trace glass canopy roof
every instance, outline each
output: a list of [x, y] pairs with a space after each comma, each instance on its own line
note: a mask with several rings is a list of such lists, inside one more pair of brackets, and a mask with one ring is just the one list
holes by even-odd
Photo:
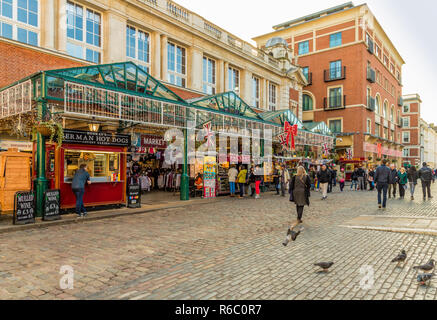
[[259, 115], [245, 102], [235, 93], [232, 91], [210, 96], [190, 100], [192, 105], [210, 109], [212, 109], [232, 114], [238, 115], [255, 119], [260, 119]]
[[296, 116], [292, 111], [288, 110], [280, 110], [278, 111], [270, 111], [259, 114], [262, 119], [264, 120], [273, 122], [282, 125], [287, 121], [292, 125], [298, 125], [298, 129], [304, 129], [304, 125], [303, 124]]
[[150, 96], [167, 99], [172, 101], [185, 103], [185, 101], [175, 93], [169, 89], [159, 81], [154, 78], [141, 68], [132, 62], [119, 63], [88, 66], [46, 71], [48, 75], [59, 77], [65, 80], [79, 81], [86, 83], [103, 85], [108, 89], [112, 89], [116, 88], [135, 92], [145, 96]]
[[317, 133], [325, 135], [332, 135], [332, 133], [328, 126], [327, 126], [325, 122], [311, 122], [307, 123], [304, 123], [305, 128], [309, 131], [315, 133]]

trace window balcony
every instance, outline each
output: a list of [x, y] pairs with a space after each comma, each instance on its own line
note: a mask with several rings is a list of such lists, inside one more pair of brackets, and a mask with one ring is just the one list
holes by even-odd
[[327, 82], [346, 79], [346, 66], [343, 67], [324, 70], [324, 81]]
[[375, 70], [369, 67], [367, 69], [367, 80], [371, 82], [371, 83], [375, 83], [376, 81], [376, 74]]
[[346, 95], [344, 95], [342, 96], [325, 97], [324, 100], [324, 110], [327, 111], [332, 110], [345, 109], [346, 103]]
[[398, 99], [398, 106], [403, 106], [403, 99], [404, 98], [400, 97]]
[[375, 111], [376, 101], [376, 99], [371, 97], [367, 97], [367, 109], [371, 111]]

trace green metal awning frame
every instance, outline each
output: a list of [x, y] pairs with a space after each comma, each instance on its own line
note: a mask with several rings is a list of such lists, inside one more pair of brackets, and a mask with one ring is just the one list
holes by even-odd
[[311, 122], [307, 123], [304, 123], [305, 128], [309, 131], [315, 133], [317, 133], [325, 135], [333, 136], [333, 134], [325, 122]]
[[260, 116], [263, 120], [273, 122], [282, 126], [283, 126], [286, 121], [290, 123], [292, 125], [297, 125], [299, 130], [305, 129], [305, 126], [303, 124], [292, 111], [288, 110], [280, 110], [276, 111], [270, 111], [259, 114]]
[[233, 91], [223, 93], [209, 96], [190, 100], [189, 102], [194, 106], [212, 109], [219, 111], [225, 112], [226, 114], [243, 116], [252, 119], [261, 119], [258, 114], [258, 113], [254, 111], [252, 107], [250, 106]]
[[128, 94], [133, 94], [165, 101], [186, 104], [186, 101], [134, 63], [129, 61], [120, 63], [104, 64], [43, 71], [47, 78], [47, 85], [57, 87], [63, 86], [63, 81], [69, 81], [81, 84], [94, 86], [109, 90], [115, 91]]

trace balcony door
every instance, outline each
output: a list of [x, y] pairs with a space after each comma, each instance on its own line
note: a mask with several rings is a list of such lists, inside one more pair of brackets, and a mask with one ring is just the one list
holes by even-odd
[[341, 76], [341, 71], [342, 65], [341, 60], [336, 61], [330, 62], [330, 79], [340, 79], [342, 75]]

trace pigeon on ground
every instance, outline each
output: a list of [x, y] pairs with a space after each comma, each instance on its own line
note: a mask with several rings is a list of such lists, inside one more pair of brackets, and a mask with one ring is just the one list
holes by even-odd
[[322, 268], [324, 272], [327, 272], [330, 267], [335, 263], [333, 262], [319, 262], [321, 263], [316, 263], [313, 265], [318, 266]]
[[401, 254], [400, 254], [392, 260], [392, 263], [395, 262], [399, 265], [400, 262], [405, 262], [406, 258], [407, 258], [407, 255], [405, 251], [406, 250], [402, 250]]
[[434, 269], [434, 259], [431, 259], [427, 264], [418, 266], [414, 266], [413, 269], [419, 269], [425, 271], [430, 271]]
[[422, 274], [419, 274], [417, 277], [417, 281], [418, 281], [420, 285], [425, 285], [427, 281], [428, 282], [429, 282], [435, 274], [433, 273], [426, 273]]
[[294, 231], [290, 229], [288, 229], [287, 234], [287, 236], [284, 242], [283, 243], [284, 246], [287, 246], [290, 240], [295, 241], [297, 237], [301, 232], [301, 230], [300, 230], [297, 232]]

